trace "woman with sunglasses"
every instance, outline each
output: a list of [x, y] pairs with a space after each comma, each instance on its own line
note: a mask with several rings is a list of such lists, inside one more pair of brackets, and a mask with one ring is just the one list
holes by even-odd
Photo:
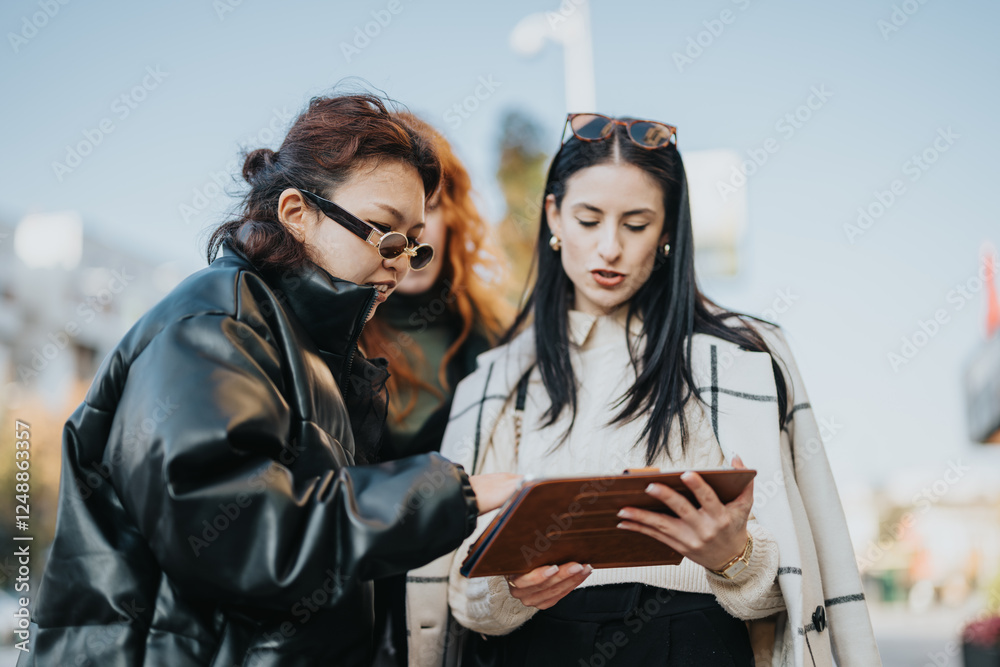
[[239, 217], [218, 227], [209, 243], [209, 267], [189, 277], [138, 322], [106, 359], [86, 398], [66, 424], [57, 531], [34, 610], [31, 652], [21, 654], [19, 665], [311, 666], [321, 664], [366, 665], [372, 658], [372, 580], [418, 566], [454, 549], [473, 529], [477, 513], [497, 507], [515, 486], [515, 475], [470, 476], [435, 452], [372, 466], [385, 419], [385, 359], [366, 359], [356, 344], [366, 322], [411, 269], [426, 268], [434, 251], [416, 240], [424, 225], [424, 200], [437, 189], [441, 166], [430, 144], [392, 116], [381, 99], [365, 94], [315, 98], [292, 125], [279, 150], [259, 149], [248, 154], [242, 172], [249, 185]]
[[[701, 293], [695, 280], [691, 221], [684, 167], [676, 147], [676, 128], [659, 122], [574, 113], [566, 119], [572, 133], [554, 157], [548, 174], [536, 254], [537, 278], [504, 344], [480, 357], [478, 370], [459, 384], [441, 453], [477, 472], [515, 472], [541, 477], [608, 475], [643, 467], [691, 471], [745, 463], [776, 490], [755, 496], [752, 482], [733, 502], [723, 503], [696, 472], [682, 477], [699, 504], [660, 484], [646, 491], [664, 506], [664, 513], [625, 507], [613, 520], [621, 530], [640, 532], [685, 556], [680, 565], [593, 569], [586, 562], [552, 563], [520, 575], [467, 579], [458, 572], [469, 547], [491, 517], [455, 552], [409, 575], [416, 581], [443, 583], [410, 586], [410, 653], [426, 666], [462, 656], [464, 665], [674, 665], [678, 666], [833, 665], [867, 667], [879, 663], [849, 534], [804, 386], [781, 330], [775, 325], [721, 308]], [[536, 540], [526, 547], [544, 550], [544, 542]]]

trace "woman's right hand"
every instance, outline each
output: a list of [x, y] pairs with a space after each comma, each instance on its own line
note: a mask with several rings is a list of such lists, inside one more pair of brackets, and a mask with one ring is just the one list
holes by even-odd
[[548, 609], [581, 584], [593, 571], [592, 566], [571, 562], [559, 566], [553, 565], [539, 567], [523, 575], [505, 577], [511, 594], [525, 605], [541, 609]]
[[476, 498], [480, 515], [498, 508], [518, 489], [524, 476], [511, 473], [491, 473], [470, 476], [469, 480]]

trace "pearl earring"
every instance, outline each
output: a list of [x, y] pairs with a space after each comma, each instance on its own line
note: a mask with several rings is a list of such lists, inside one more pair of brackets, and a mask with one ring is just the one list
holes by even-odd
[[663, 246], [662, 253], [664, 257], [668, 256], [670, 251], [670, 244], [668, 243]]
[[551, 235], [549, 240], [549, 244], [552, 250], [556, 252], [560, 251], [561, 247], [561, 241], [555, 234]]

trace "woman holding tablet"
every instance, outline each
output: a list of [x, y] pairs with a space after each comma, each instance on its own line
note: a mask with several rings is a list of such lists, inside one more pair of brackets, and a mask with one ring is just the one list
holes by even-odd
[[456, 652], [455, 632], [440, 601], [446, 596], [455, 622], [468, 629], [463, 657], [474, 664], [545, 665], [833, 665], [877, 666], [879, 661], [846, 524], [805, 390], [784, 336], [776, 325], [722, 309], [697, 289], [686, 178], [673, 126], [652, 120], [617, 119], [595, 114], [570, 114], [566, 121], [571, 131], [550, 165], [536, 253], [537, 279], [504, 345], [480, 357], [478, 370], [459, 385], [441, 453], [477, 472], [507, 471], [543, 477], [616, 474], [642, 466], [689, 471], [729, 465], [755, 468], [761, 478], [780, 482], [776, 494], [754, 497], [752, 484], [725, 505], [695, 472], [684, 477], [700, 508], [660, 484], [646, 490], [676, 515], [624, 508], [619, 527], [661, 541], [686, 557], [680, 565], [591, 570], [587, 563], [552, 564], [519, 576], [465, 579], [457, 572], [475, 533], [456, 552], [411, 575], [424, 581], [447, 576], [447, 593], [411, 585], [411, 655], [433, 660]]

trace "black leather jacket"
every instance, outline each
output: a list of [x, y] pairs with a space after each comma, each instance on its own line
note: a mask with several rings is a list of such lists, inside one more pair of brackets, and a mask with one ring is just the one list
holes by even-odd
[[385, 409], [376, 396], [385, 371], [356, 354], [356, 341], [375, 299], [374, 289], [335, 279], [314, 265], [281, 274], [256, 269], [228, 246], [210, 266], [188, 278], [140, 320], [106, 358], [84, 401], [65, 424], [57, 530], [33, 613], [30, 653], [22, 654], [17, 665], [212, 667], [364, 664], [371, 658], [372, 579], [412, 569], [456, 548], [475, 526], [477, 507], [466, 473], [435, 453], [378, 465], [356, 465], [355, 450], [374, 445]]

